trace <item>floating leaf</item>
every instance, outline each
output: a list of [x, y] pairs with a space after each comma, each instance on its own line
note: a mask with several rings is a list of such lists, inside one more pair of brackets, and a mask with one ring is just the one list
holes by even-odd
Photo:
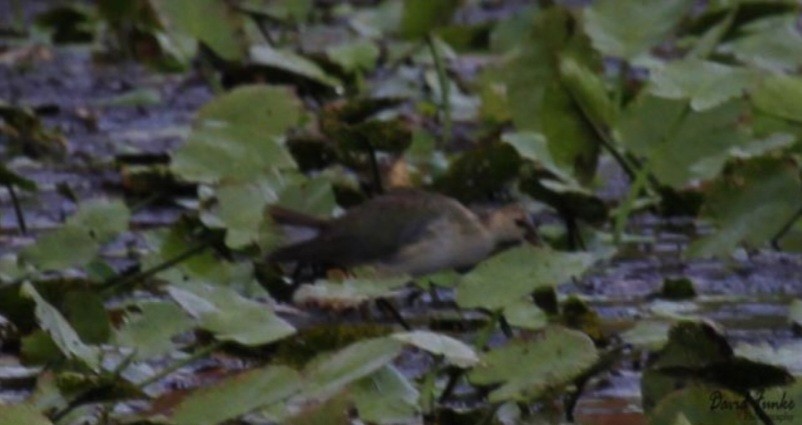
[[372, 71], [375, 67], [380, 54], [379, 48], [373, 41], [361, 39], [357, 41], [347, 43], [327, 48], [326, 53], [329, 59], [340, 66], [343, 70], [349, 73]]
[[95, 347], [87, 345], [81, 340], [76, 332], [60, 312], [43, 298], [41, 296], [31, 284], [26, 282], [22, 286], [21, 290], [23, 295], [30, 297], [36, 303], [35, 313], [41, 328], [45, 330], [59, 348], [63, 354], [69, 357], [73, 357], [79, 359], [85, 364], [93, 370], [98, 371], [100, 366], [100, 351]]
[[742, 242], [755, 247], [765, 243], [775, 236], [802, 206], [802, 190], [797, 165], [780, 159], [764, 158], [757, 158], [752, 160], [733, 164], [732, 168], [725, 175], [706, 190], [707, 196], [702, 210], [704, 216], [710, 219], [717, 225], [718, 229], [715, 233], [693, 242], [690, 247], [688, 254], [692, 256], [715, 256], [728, 254]]
[[198, 319], [201, 327], [215, 334], [218, 339], [232, 341], [245, 345], [260, 345], [270, 343], [286, 337], [294, 333], [295, 329], [288, 323], [274, 314], [266, 305], [240, 296], [234, 291], [225, 287], [197, 282], [180, 285], [174, 284], [167, 288], [170, 295], [187, 312]]
[[114, 201], [95, 200], [82, 203], [77, 212], [66, 221], [64, 225], [52, 232], [44, 235], [37, 240], [35, 244], [25, 248], [19, 256], [42, 270], [52, 270], [85, 265], [95, 258], [102, 245], [114, 238], [118, 234], [127, 230], [130, 212], [122, 201]]
[[[678, 417], [684, 418], [685, 423], [696, 425], [707, 424], [714, 425], [743, 424], [755, 424], [759, 423], [752, 410], [743, 401], [743, 397], [725, 389], [710, 385], [694, 385], [674, 392], [662, 399], [651, 413], [649, 423], [656, 425], [677, 425], [683, 422], [677, 422]], [[737, 405], [744, 408], [733, 408]], [[746, 413], [743, 409], [749, 409]]]
[[692, 111], [684, 101], [677, 101], [648, 96], [642, 96], [627, 109], [619, 121], [617, 131], [622, 144], [636, 154], [646, 158], [651, 171], [660, 182], [679, 189], [693, 180], [710, 180], [720, 172], [728, 158], [730, 150], [736, 146], [746, 144], [749, 139], [747, 133], [740, 127], [741, 117], [744, 112], [744, 103], [739, 101], [730, 101], [714, 108], [699, 112]]
[[665, 322], [651, 321], [647, 321], [641, 320], [636, 323], [635, 326], [622, 333], [621, 338], [627, 343], [639, 348], [655, 351], [661, 349], [668, 341], [668, 333], [670, 328], [670, 324]]
[[511, 326], [517, 327], [525, 329], [536, 330], [541, 329], [548, 325], [549, 321], [547, 313], [536, 305], [530, 300], [519, 300], [508, 305], [503, 310], [504, 317]]
[[172, 337], [180, 333], [189, 331], [194, 323], [189, 316], [174, 303], [166, 301], [147, 301], [136, 304], [139, 313], [128, 312], [123, 325], [115, 332], [114, 339], [116, 344], [136, 349], [135, 359], [142, 360], [162, 355], [167, 353], [175, 348]]
[[419, 393], [403, 374], [391, 365], [387, 365], [374, 373], [351, 384], [348, 391], [354, 401], [360, 419], [368, 423], [385, 424], [413, 423], [417, 416]]
[[582, 333], [559, 327], [552, 327], [546, 329], [540, 338], [528, 341], [514, 340], [501, 347], [489, 351], [480, 358], [480, 364], [469, 373], [469, 380], [475, 385], [490, 385], [498, 383], [502, 385], [490, 393], [489, 400], [495, 402], [510, 400], [528, 401], [538, 398], [550, 389], [564, 386], [595, 363], [598, 356], [592, 341]]
[[540, 288], [553, 287], [564, 282], [573, 276], [578, 276], [584, 273], [595, 260], [593, 255], [585, 253], [568, 253], [555, 251], [545, 248], [538, 248], [528, 245], [505, 251], [481, 263], [464, 277], [457, 288], [456, 301], [463, 308], [480, 307], [490, 309], [500, 309]]
[[157, 0], [152, 3], [169, 28], [188, 34], [205, 43], [219, 56], [227, 60], [236, 61], [245, 58], [244, 40], [239, 36], [242, 24], [239, 16], [227, 3], [214, 0]]
[[774, 75], [765, 79], [761, 85], [754, 91], [751, 97], [752, 101], [757, 108], [772, 116], [794, 121], [798, 123], [802, 123], [802, 78], [785, 75]]
[[173, 154], [171, 169], [175, 174], [186, 180], [208, 183], [214, 183], [226, 177], [238, 180], [246, 180], [272, 169], [294, 168], [295, 164], [289, 153], [278, 141], [285, 131], [299, 123], [301, 115], [301, 104], [292, 92], [285, 88], [265, 86], [243, 86], [213, 100], [201, 109], [196, 119], [195, 127], [186, 143]]
[[791, 71], [798, 69], [802, 64], [802, 35], [796, 25], [796, 12], [788, 14], [769, 17], [753, 21], [742, 27], [743, 35], [720, 47], [720, 51], [734, 54], [739, 60], [761, 68], [776, 72]]
[[668, 342], [661, 352], [653, 367], [658, 368], [680, 367], [685, 368], [700, 368], [708, 366], [714, 363], [730, 360], [733, 355], [733, 350], [720, 331], [710, 324], [702, 321], [683, 320], [673, 325], [670, 330]]
[[691, 107], [697, 111], [705, 110], [718, 106], [731, 99], [740, 97], [756, 83], [758, 74], [751, 69], [726, 65], [710, 61], [694, 60], [673, 61], [655, 74], [649, 87], [650, 92], [654, 95], [671, 99], [681, 99], [690, 100]]
[[212, 425], [222, 423], [264, 406], [283, 401], [299, 391], [301, 387], [300, 375], [293, 369], [283, 366], [269, 366], [264, 368], [255, 369], [226, 378], [210, 386], [204, 387], [192, 393], [177, 406], [172, 416], [172, 421], [179, 425]]
[[314, 360], [304, 369], [304, 374], [307, 378], [307, 385], [302, 393], [309, 397], [314, 397], [334, 393], [351, 383], [375, 372], [388, 364], [399, 355], [403, 346], [401, 342], [391, 338], [384, 337], [365, 340], [350, 345], [334, 353], [325, 353]]
[[[602, 0], [595, 2], [584, 10], [585, 30], [591, 39], [595, 48], [607, 55], [631, 60], [648, 53], [650, 49], [664, 41], [669, 34], [685, 15], [689, 12], [693, 2], [689, 0]], [[638, 25], [623, 25], [621, 24], [637, 18]]]
[[267, 45], [258, 45], [250, 47], [250, 57], [252, 62], [257, 65], [278, 69], [334, 89], [339, 89], [341, 82], [328, 74], [314, 62], [289, 50], [279, 50]]
[[414, 331], [410, 332], [397, 333], [390, 336], [395, 339], [415, 346], [432, 354], [443, 356], [447, 362], [462, 368], [468, 368], [475, 365], [479, 360], [478, 356], [472, 348], [464, 343], [456, 339], [449, 336], [428, 331]]
[[36, 407], [26, 403], [21, 404], [4, 404], [0, 405], [0, 423], [3, 424], [38, 425], [52, 425], [52, 422], [48, 418], [38, 411]]

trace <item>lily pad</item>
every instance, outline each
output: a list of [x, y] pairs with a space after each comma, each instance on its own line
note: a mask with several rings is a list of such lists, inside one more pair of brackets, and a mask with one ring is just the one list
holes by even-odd
[[165, 354], [176, 348], [171, 338], [180, 333], [189, 331], [195, 323], [177, 304], [166, 301], [147, 301], [136, 304], [139, 313], [128, 312], [123, 325], [114, 333], [114, 340], [116, 344], [136, 349], [135, 359], [142, 360]]
[[751, 99], [755, 106], [760, 110], [770, 115], [799, 123], [802, 123], [802, 78], [785, 75], [776, 75], [767, 78], [753, 93]]
[[718, 232], [693, 242], [689, 248], [688, 254], [692, 256], [715, 256], [728, 254], [742, 242], [755, 247], [765, 243], [775, 236], [802, 206], [802, 198], [798, 195], [802, 190], [797, 165], [783, 160], [764, 157], [734, 164], [722, 178], [709, 187], [706, 192], [707, 196], [702, 208], [702, 215], [710, 219], [718, 226]]
[[242, 297], [230, 288], [198, 282], [191, 282], [182, 285], [174, 284], [167, 288], [169, 294], [182, 308], [199, 321], [199, 326], [213, 333], [218, 339], [236, 342], [245, 345], [261, 345], [276, 341], [295, 333], [295, 328], [285, 321], [277, 316], [266, 306], [258, 302]]
[[731, 99], [743, 96], [744, 92], [751, 89], [757, 82], [758, 73], [753, 70], [743, 67], [730, 66], [710, 61], [694, 60], [674, 61], [657, 72], [653, 78], [649, 89], [651, 93], [657, 96], [673, 99], [683, 99], [690, 100], [691, 108], [697, 111], [702, 111], [718, 106]]
[[292, 92], [285, 88], [265, 86], [245, 86], [237, 88], [205, 105], [198, 114], [193, 131], [184, 145], [174, 153], [170, 170], [185, 180], [207, 183], [215, 183], [226, 177], [239, 180], [247, 180], [268, 170], [295, 168], [295, 164], [290, 154], [278, 141], [285, 131], [299, 123], [301, 115], [301, 104]]
[[0, 405], [0, 423], [7, 424], [42, 425], [52, 425], [52, 422], [32, 405], [25, 403], [23, 404], [6, 404]]
[[419, 393], [409, 380], [396, 368], [391, 365], [387, 365], [374, 373], [351, 384], [348, 391], [354, 402], [360, 419], [370, 423], [385, 424], [414, 423], [419, 411], [418, 403]]
[[[665, 40], [669, 34], [690, 11], [694, 1], [688, 0], [604, 0], [595, 2], [583, 11], [585, 22], [585, 29], [595, 48], [607, 55], [632, 60], [646, 54], [654, 47]], [[621, 25], [632, 20], [637, 20], [638, 25]]]
[[580, 276], [591, 266], [596, 259], [593, 255], [585, 253], [570, 253], [554, 251], [550, 249], [523, 246], [508, 250], [481, 263], [464, 277], [457, 287], [456, 300], [459, 305], [464, 308], [480, 307], [494, 310], [503, 308], [540, 288], [556, 286], [574, 276]]
[[475, 351], [469, 346], [453, 337], [428, 331], [419, 330], [410, 332], [392, 334], [391, 338], [410, 344], [435, 355], [440, 355], [444, 357], [446, 361], [456, 366], [463, 368], [467, 368], [473, 366], [478, 363], [479, 359]]
[[93, 200], [82, 203], [77, 212], [66, 221], [64, 225], [52, 232], [42, 236], [32, 245], [24, 249], [20, 254], [20, 258], [43, 270], [52, 270], [85, 265], [94, 259], [103, 245], [127, 229], [130, 216], [130, 212], [122, 201]]
[[480, 358], [480, 364], [469, 373], [469, 380], [476, 385], [489, 385], [498, 383], [502, 385], [490, 393], [489, 400], [494, 403], [509, 400], [530, 401], [541, 396], [550, 389], [562, 387], [569, 384], [572, 380], [590, 367], [596, 362], [598, 355], [592, 341], [582, 333], [559, 327], [546, 328], [540, 338], [528, 341], [514, 340], [501, 347], [489, 351]]
[[43, 298], [41, 296], [31, 284], [26, 282], [21, 289], [23, 295], [30, 297], [35, 303], [35, 313], [38, 321], [41, 327], [52, 339], [64, 355], [81, 360], [87, 366], [95, 371], [99, 371], [100, 365], [100, 350], [96, 347], [85, 344], [80, 338], [75, 330], [60, 312]]
[[334, 89], [339, 90], [341, 86], [341, 82], [336, 78], [327, 74], [319, 65], [303, 56], [289, 50], [280, 50], [268, 45], [259, 45], [250, 47], [250, 61], [256, 65], [277, 69], [305, 79]]
[[301, 379], [298, 372], [285, 366], [269, 366], [264, 368], [251, 370], [222, 380], [210, 386], [207, 386], [192, 393], [177, 406], [172, 416], [172, 421], [179, 425], [212, 425], [221, 423], [262, 407], [285, 400], [300, 390], [301, 386]]
[[422, 0], [404, 0], [404, 6], [400, 29], [401, 33], [407, 37], [414, 38], [422, 37], [426, 35], [431, 31], [439, 26], [443, 26], [449, 23], [454, 13], [460, 4], [460, 0], [442, 0], [438, 1]]
[[222, 58], [233, 61], [240, 60], [245, 57], [245, 42], [240, 35], [242, 24], [240, 17], [230, 5], [214, 0], [157, 0], [152, 3], [162, 19], [170, 29], [190, 35], [203, 42]]
[[760, 68], [776, 72], [792, 71], [802, 66], [802, 37], [796, 25], [796, 12], [777, 16], [772, 16], [753, 21], [742, 27], [740, 36], [728, 43], [719, 47], [719, 51], [732, 54], [741, 61]]
[[326, 353], [311, 362], [304, 370], [304, 374], [307, 378], [306, 385], [303, 391], [304, 396], [311, 397], [317, 397], [329, 394], [334, 394], [346, 386], [377, 371], [387, 365], [400, 354], [403, 343], [391, 338], [384, 337], [365, 340], [352, 344], [334, 353]]

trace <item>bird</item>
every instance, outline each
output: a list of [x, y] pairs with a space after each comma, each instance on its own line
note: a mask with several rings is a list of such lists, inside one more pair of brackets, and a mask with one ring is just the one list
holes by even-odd
[[376, 197], [348, 210], [341, 217], [326, 219], [310, 216], [280, 207], [272, 207], [269, 212], [275, 223], [315, 229], [317, 235], [307, 240], [280, 247], [269, 254], [268, 259], [274, 262], [308, 264], [339, 267], [347, 269], [360, 266], [372, 266], [379, 275], [406, 275], [417, 277], [447, 269], [463, 270], [469, 268], [498, 250], [521, 242], [534, 236], [535, 232], [529, 214], [518, 204], [510, 204], [493, 210], [475, 213], [455, 199], [441, 194], [415, 189], [397, 189]]

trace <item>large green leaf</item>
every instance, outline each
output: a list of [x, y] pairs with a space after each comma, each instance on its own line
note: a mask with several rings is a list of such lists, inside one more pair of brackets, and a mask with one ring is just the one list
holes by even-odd
[[237, 417], [260, 407], [283, 401], [299, 391], [301, 387], [301, 378], [297, 371], [285, 366], [269, 366], [264, 368], [251, 370], [222, 380], [210, 386], [204, 387], [194, 392], [177, 406], [172, 416], [172, 421], [179, 425], [215, 425]]
[[689, 100], [692, 108], [697, 111], [706, 110], [717, 106], [731, 99], [740, 97], [757, 82], [757, 72], [746, 68], [725, 65], [714, 62], [698, 60], [684, 60], [673, 62], [656, 73], [649, 88], [650, 92], [658, 96], [673, 99], [682, 99]]
[[235, 11], [227, 3], [216, 0], [154, 0], [152, 3], [169, 28], [191, 35], [209, 46], [216, 54], [225, 59], [234, 61], [243, 59], [245, 54], [244, 41], [239, 35], [241, 31], [241, 21]]
[[550, 389], [563, 387], [595, 363], [598, 355], [591, 339], [583, 333], [559, 327], [553, 327], [545, 330], [541, 337], [534, 340], [514, 340], [501, 347], [491, 350], [481, 357], [480, 364], [469, 373], [468, 377], [471, 382], [477, 385], [502, 384], [496, 389], [488, 396], [491, 402], [511, 400], [527, 401], [535, 399], [543, 395]]
[[777, 72], [797, 70], [802, 64], [802, 35], [796, 25], [796, 13], [769, 17], [754, 21], [743, 27], [743, 35], [720, 48], [721, 51], [734, 54], [739, 60], [761, 68]]
[[516, 301], [539, 288], [552, 287], [564, 282], [573, 276], [578, 276], [584, 273], [595, 260], [593, 255], [585, 253], [568, 253], [528, 245], [508, 250], [481, 263], [464, 277], [457, 288], [456, 301], [463, 308], [481, 307], [491, 309], [500, 309]]
[[198, 282], [190, 282], [182, 285], [174, 284], [167, 288], [170, 295], [187, 312], [198, 319], [201, 327], [213, 333], [220, 340], [234, 341], [244, 345], [260, 345], [270, 343], [286, 337], [294, 333], [295, 329], [288, 323], [274, 314], [267, 306], [258, 302], [242, 297], [230, 288]]
[[32, 405], [26, 403], [24, 404], [6, 404], [0, 405], [0, 424], [38, 425], [52, 425], [52, 422]]
[[239, 180], [246, 180], [271, 169], [295, 168], [293, 158], [278, 140], [286, 130], [298, 124], [301, 116], [301, 104], [291, 91], [285, 88], [265, 86], [243, 86], [211, 101], [202, 108], [198, 114], [194, 128], [186, 143], [174, 153], [171, 167], [172, 171], [183, 179], [206, 183], [214, 183], [226, 177]]
[[130, 212], [122, 201], [91, 200], [81, 204], [77, 212], [66, 221], [64, 225], [52, 232], [41, 236], [36, 242], [22, 251], [20, 257], [41, 269], [51, 270], [84, 265], [96, 257], [102, 245], [114, 238], [118, 234], [127, 230], [130, 216]]
[[382, 337], [356, 342], [334, 353], [325, 353], [314, 360], [305, 368], [304, 373], [307, 379], [304, 395], [310, 397], [316, 397], [334, 394], [347, 385], [357, 380], [372, 374], [388, 364], [399, 355], [404, 344], [392, 338]]
[[648, 53], [650, 49], [663, 42], [673, 29], [688, 12], [693, 4], [693, 0], [599, 0], [584, 10], [585, 30], [590, 37], [595, 47], [604, 54], [631, 60]]
[[[761, 423], [754, 414], [743, 401], [743, 397], [719, 387], [704, 385], [693, 385], [670, 394], [662, 399], [651, 413], [649, 423], [655, 425], [678, 425], [684, 422], [678, 422], [678, 418], [682, 418], [689, 425], [727, 425], [734, 424], [755, 425]], [[743, 409], [749, 409], [746, 413], [740, 408], [732, 407], [736, 404], [740, 406], [744, 404]]]
[[802, 187], [797, 164], [779, 159], [760, 158], [734, 164], [731, 170], [706, 190], [707, 195], [702, 211], [704, 216], [713, 221], [717, 228], [716, 232], [692, 243], [688, 252], [691, 256], [708, 256], [727, 255], [742, 242], [751, 246], [760, 246], [774, 237], [802, 206]]
[[276, 49], [268, 45], [259, 45], [250, 47], [250, 53], [251, 61], [257, 65], [278, 69], [308, 80], [336, 89], [341, 86], [341, 82], [336, 78], [329, 75], [319, 66], [314, 62], [292, 51]]
[[95, 347], [85, 344], [80, 338], [77, 333], [60, 312], [43, 298], [30, 283], [25, 282], [21, 288], [23, 295], [30, 297], [35, 303], [35, 313], [40, 326], [51, 338], [61, 351], [64, 354], [68, 357], [76, 358], [80, 360], [89, 367], [96, 371], [100, 369], [100, 351]]
[[432, 354], [442, 356], [450, 363], [458, 367], [467, 368], [476, 364], [479, 360], [476, 353], [471, 347], [460, 341], [452, 337], [434, 332], [418, 330], [416, 331], [392, 334], [392, 338], [415, 346]]
[[114, 337], [116, 344], [136, 349], [135, 359], [141, 360], [165, 354], [174, 349], [175, 345], [172, 341], [173, 336], [191, 329], [194, 323], [188, 315], [179, 307], [175, 303], [167, 301], [145, 301], [137, 304], [138, 313], [127, 312], [124, 324], [116, 331]]
[[802, 124], [802, 78], [796, 76], [780, 75], [774, 75], [766, 79], [753, 93], [751, 99], [755, 106], [766, 113], [773, 116], [797, 122]]
[[718, 175], [728, 158], [730, 150], [735, 146], [746, 144], [749, 139], [748, 133], [740, 127], [745, 104], [739, 101], [731, 101], [703, 112], [695, 112], [683, 101], [664, 99], [648, 95], [639, 98], [627, 109], [621, 118], [616, 130], [622, 144], [634, 153], [646, 159], [653, 174], [660, 182], [680, 189], [693, 180], [708, 180]]
[[403, 374], [391, 365], [387, 365], [370, 375], [355, 382], [349, 386], [349, 392], [356, 406], [360, 419], [368, 423], [385, 424], [414, 423], [417, 416], [419, 393]]

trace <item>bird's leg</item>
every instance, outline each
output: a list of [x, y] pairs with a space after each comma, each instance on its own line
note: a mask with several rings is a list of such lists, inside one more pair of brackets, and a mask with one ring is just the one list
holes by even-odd
[[444, 403], [453, 392], [456, 387], [459, 380], [464, 374], [464, 370], [462, 369], [452, 367], [447, 370], [448, 376], [448, 380], [446, 385], [437, 401], [440, 403]]
[[378, 308], [385, 311], [391, 315], [405, 330], [410, 331], [412, 328], [390, 301], [385, 298], [377, 298], [375, 301]]

